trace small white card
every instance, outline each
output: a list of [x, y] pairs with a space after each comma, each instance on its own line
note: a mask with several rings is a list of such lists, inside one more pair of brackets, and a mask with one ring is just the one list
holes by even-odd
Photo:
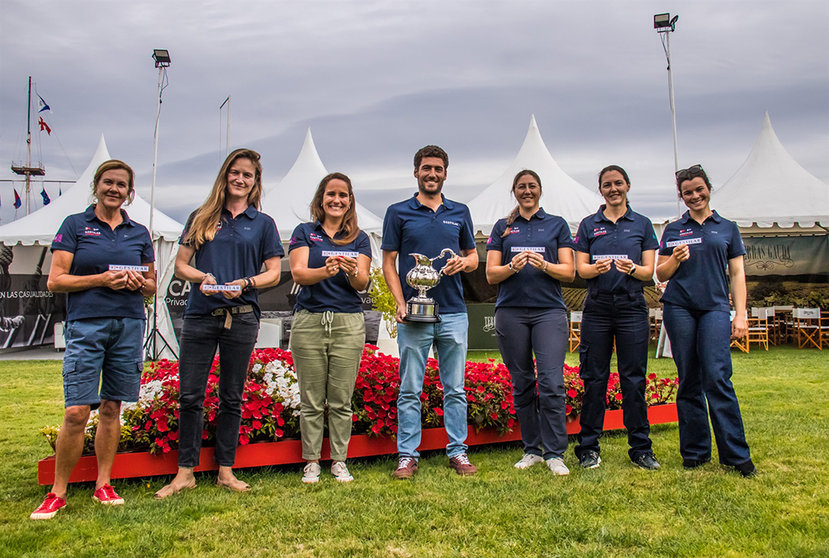
[[324, 250], [323, 250], [322, 255], [323, 257], [340, 256], [352, 258], [356, 259], [359, 255], [359, 252], [349, 251]]
[[526, 252], [530, 252], [543, 253], [547, 252], [545, 247], [524, 247], [516, 246], [511, 248], [511, 252], [515, 253]]
[[205, 285], [203, 289], [207, 290], [219, 292], [225, 291], [232, 292], [237, 292], [242, 290], [241, 286], [237, 285]]
[[592, 261], [595, 262], [601, 260], [609, 259], [612, 260], [629, 259], [628, 254], [610, 254], [608, 255], [592, 255]]
[[141, 265], [129, 265], [109, 264], [108, 269], [111, 271], [128, 271], [145, 272], [149, 271], [149, 266]]
[[694, 238], [689, 238], [672, 241], [667, 242], [666, 245], [668, 247], [674, 247], [683, 245], [700, 244], [702, 243], [702, 237], [696, 237]]

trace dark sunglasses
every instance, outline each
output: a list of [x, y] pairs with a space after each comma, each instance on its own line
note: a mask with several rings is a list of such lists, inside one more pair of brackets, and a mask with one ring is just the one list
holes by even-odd
[[675, 173], [676, 178], [681, 181], [686, 180], [693, 178], [697, 176], [703, 176], [705, 173], [701, 165], [697, 164], [690, 167], [686, 169], [681, 169]]

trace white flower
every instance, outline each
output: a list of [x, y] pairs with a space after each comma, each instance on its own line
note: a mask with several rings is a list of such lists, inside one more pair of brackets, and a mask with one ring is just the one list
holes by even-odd
[[290, 410], [294, 416], [299, 416], [300, 410], [300, 400], [298, 383], [295, 372], [293, 368], [278, 360], [274, 360], [264, 365], [265, 373], [263, 377], [263, 381], [266, 386], [266, 392], [275, 400], [281, 401], [284, 407]]

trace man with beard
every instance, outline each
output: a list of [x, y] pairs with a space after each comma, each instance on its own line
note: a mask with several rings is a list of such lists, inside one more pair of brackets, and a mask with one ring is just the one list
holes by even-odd
[[[478, 262], [470, 213], [464, 204], [448, 200], [440, 193], [447, 175], [448, 155], [441, 147], [430, 145], [419, 150], [414, 156], [414, 176], [418, 182], [418, 191], [413, 198], [391, 205], [384, 218], [382, 246], [384, 277], [397, 304], [400, 387], [398, 401], [398, 466], [394, 473], [396, 479], [409, 479], [417, 472], [418, 448], [421, 438], [421, 401], [427, 356], [432, 345], [436, 347], [443, 393], [444, 422], [448, 437], [447, 453], [450, 467], [461, 475], [473, 475], [478, 471], [466, 456], [467, 406], [464, 385], [468, 322], [459, 272], [471, 272], [477, 268]], [[439, 323], [429, 323], [406, 321], [406, 301], [417, 293], [405, 281], [406, 274], [416, 265], [411, 253], [418, 253], [434, 259], [446, 247], [461, 255], [446, 260], [441, 282], [427, 293], [438, 303]]]

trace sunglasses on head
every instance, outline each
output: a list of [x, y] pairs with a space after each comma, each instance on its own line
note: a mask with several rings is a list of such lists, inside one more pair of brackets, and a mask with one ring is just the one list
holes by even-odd
[[690, 167], [686, 169], [682, 169], [676, 172], [675, 175], [678, 180], [685, 180], [704, 175], [705, 171], [703, 169], [701, 165], [697, 164]]

